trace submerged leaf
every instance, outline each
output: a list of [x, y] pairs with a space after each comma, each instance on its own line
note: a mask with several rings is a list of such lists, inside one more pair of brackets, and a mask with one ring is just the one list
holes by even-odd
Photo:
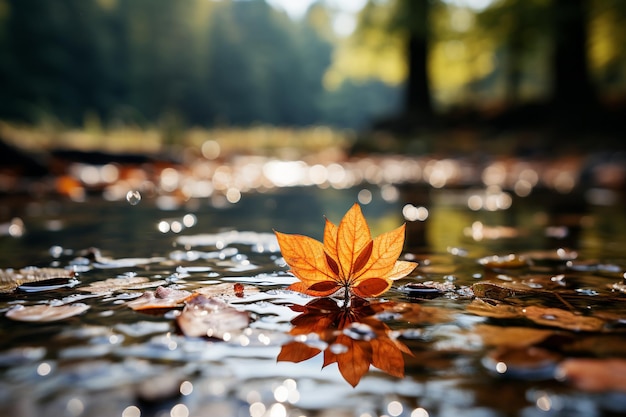
[[502, 346], [497, 348], [484, 357], [482, 363], [489, 370], [498, 375], [510, 378], [525, 380], [547, 380], [553, 378], [557, 364], [561, 357], [560, 355], [545, 349], [532, 346], [528, 347], [518, 347]]
[[477, 324], [474, 329], [473, 332], [479, 335], [482, 339], [484, 344], [488, 346], [502, 346], [520, 348], [535, 345], [541, 342], [550, 336], [554, 334], [554, 331], [550, 330], [527, 327], [510, 327], [496, 326], [484, 324]]
[[567, 359], [560, 364], [557, 370], [557, 377], [570, 383], [578, 389], [591, 392], [604, 392], [611, 391], [626, 392], [626, 359], [611, 358], [609, 359]]

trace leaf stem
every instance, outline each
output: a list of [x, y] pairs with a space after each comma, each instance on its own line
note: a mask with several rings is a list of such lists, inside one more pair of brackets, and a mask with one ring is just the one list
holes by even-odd
[[344, 297], [343, 308], [346, 309], [350, 308], [350, 299], [351, 301], [350, 292], [350, 287], [349, 285], [345, 285], [344, 288]]

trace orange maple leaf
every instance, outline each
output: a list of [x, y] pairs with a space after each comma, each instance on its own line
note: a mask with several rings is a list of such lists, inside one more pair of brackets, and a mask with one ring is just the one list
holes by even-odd
[[293, 273], [300, 281], [290, 285], [288, 289], [319, 297], [329, 296], [341, 289], [360, 297], [373, 297], [381, 294], [389, 289], [393, 281], [407, 275], [418, 265], [414, 262], [398, 261], [404, 244], [405, 225], [372, 239], [369, 228], [359, 205], [355, 203], [342, 219], [338, 226], [326, 219], [323, 243], [309, 237], [301, 235], [286, 234], [275, 231], [283, 257]]

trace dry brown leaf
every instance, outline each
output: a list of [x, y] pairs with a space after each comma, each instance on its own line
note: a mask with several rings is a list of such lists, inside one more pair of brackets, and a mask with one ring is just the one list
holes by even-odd
[[260, 292], [258, 288], [252, 285], [246, 285], [238, 283], [233, 284], [227, 283], [219, 283], [221, 284], [207, 285], [207, 286], [195, 289], [194, 292], [213, 298], [218, 298], [226, 301], [239, 298], [243, 298], [249, 295]]
[[413, 325], [423, 325], [449, 322], [453, 320], [455, 314], [452, 310], [434, 306], [430, 306], [412, 303], [390, 303], [385, 303], [385, 311], [399, 313], [402, 315], [402, 320]]
[[563, 351], [574, 356], [582, 356], [591, 355], [599, 357], [626, 357], [626, 345], [623, 333], [593, 333], [585, 335], [579, 335], [570, 342], [563, 346]]
[[560, 354], [541, 348], [533, 346], [527, 347], [518, 347], [500, 346], [490, 352], [483, 360], [483, 365], [488, 369], [495, 373], [511, 378], [529, 380], [539, 380], [552, 379], [558, 362], [561, 358]]

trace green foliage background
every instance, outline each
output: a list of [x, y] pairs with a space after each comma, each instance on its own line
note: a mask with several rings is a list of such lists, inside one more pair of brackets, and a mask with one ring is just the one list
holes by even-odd
[[287, 15], [272, 8], [264, 0], [214, 2], [205, 0], [0, 0], [0, 92], [0, 119], [37, 124], [49, 122], [81, 126], [88, 120], [96, 120], [108, 126], [125, 125], [149, 126], [157, 124], [165, 128], [188, 126], [247, 126], [257, 124], [292, 126], [327, 124], [342, 127], [359, 127], [374, 114], [393, 110], [399, 101], [399, 88], [376, 81], [363, 81], [358, 87], [348, 84], [331, 92], [324, 89], [322, 79], [331, 62], [334, 45], [328, 16], [314, 6], [300, 23], [293, 21]]

